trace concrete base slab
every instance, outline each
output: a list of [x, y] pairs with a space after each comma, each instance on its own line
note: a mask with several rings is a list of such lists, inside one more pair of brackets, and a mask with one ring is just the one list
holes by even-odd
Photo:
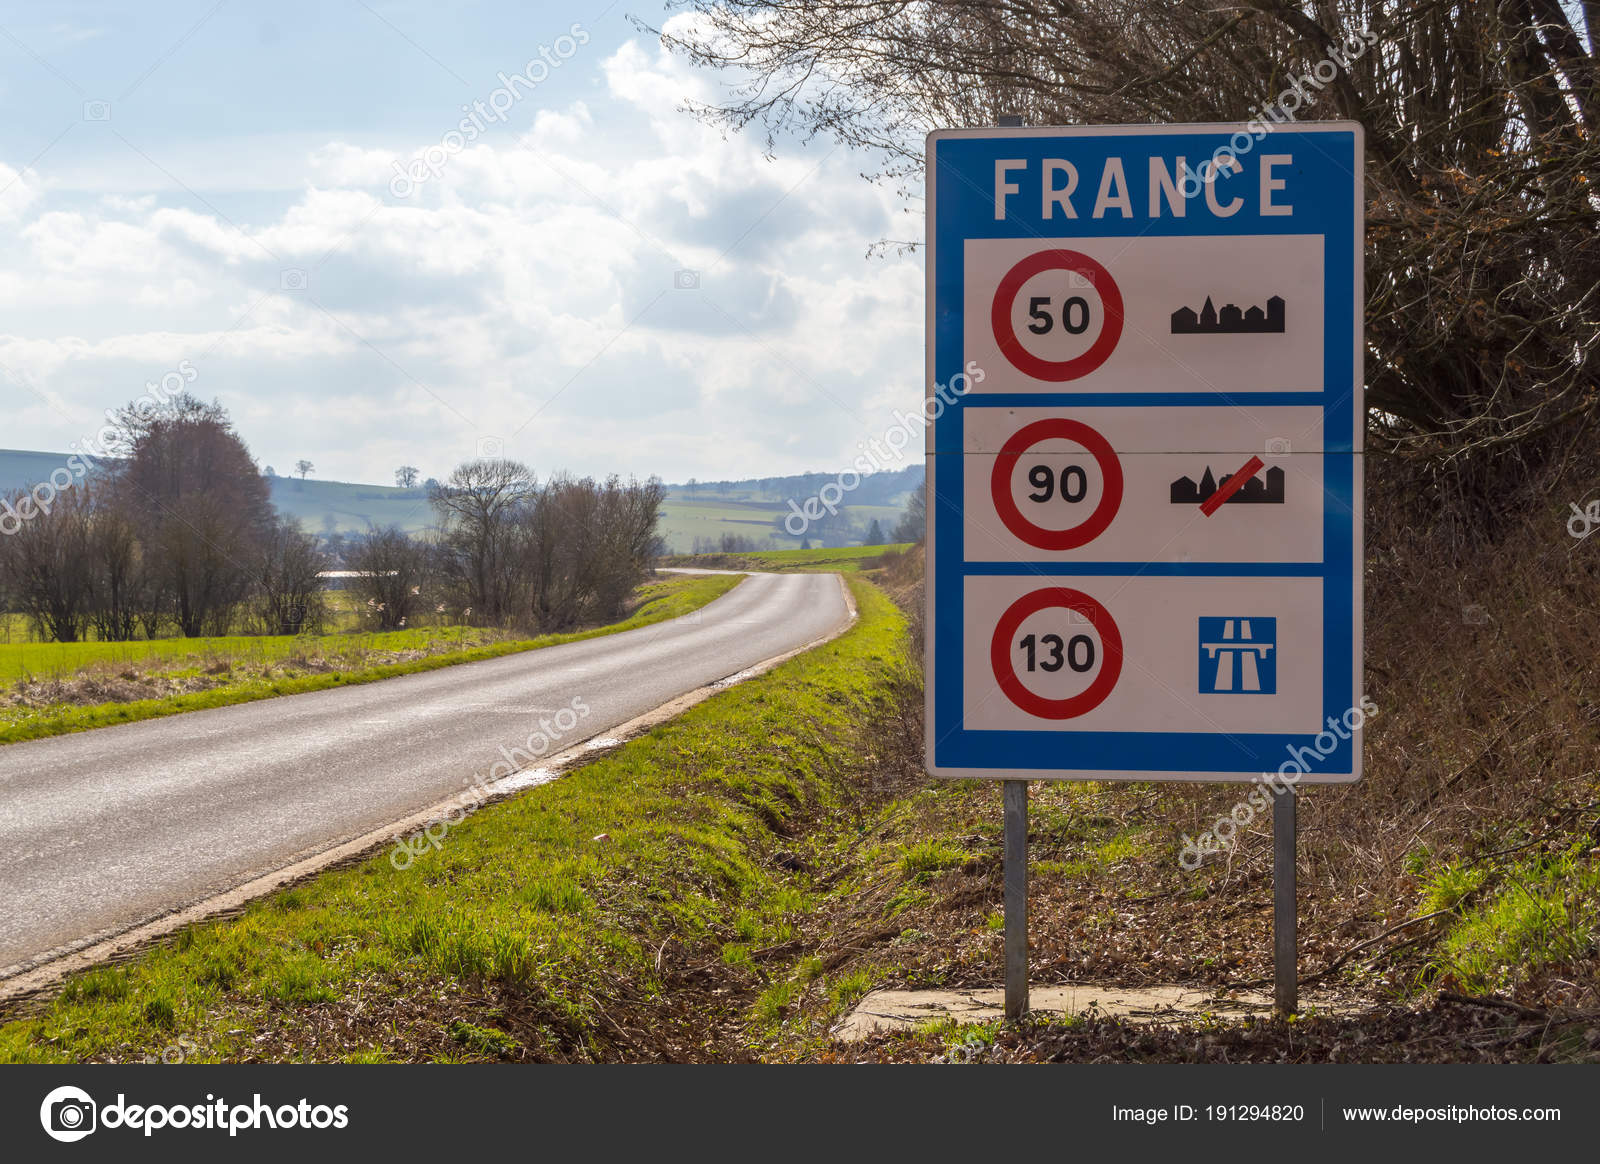
[[[1206, 1017], [1236, 1021], [1248, 1015], [1267, 1016], [1272, 1012], [1272, 997], [1266, 994], [1241, 990], [1222, 994], [1192, 987], [1161, 985], [1136, 988], [1086, 984], [1041, 986], [1030, 989], [1030, 1010], [1064, 1015], [1093, 1014], [1149, 1023], [1191, 1021]], [[954, 1020], [961, 1023], [988, 1023], [1002, 1018], [1004, 994], [1002, 989], [879, 990], [868, 993], [833, 1031], [844, 1042], [858, 1041], [880, 1031], [908, 1030], [931, 1020]], [[1338, 1011], [1340, 1007], [1303, 997], [1301, 1007], [1323, 1013]]]

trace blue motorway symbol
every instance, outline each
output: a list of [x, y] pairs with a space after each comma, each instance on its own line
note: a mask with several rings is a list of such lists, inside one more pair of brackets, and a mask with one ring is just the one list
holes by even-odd
[[1275, 694], [1277, 665], [1276, 619], [1272, 617], [1198, 617], [1198, 650], [1199, 692], [1203, 694]]

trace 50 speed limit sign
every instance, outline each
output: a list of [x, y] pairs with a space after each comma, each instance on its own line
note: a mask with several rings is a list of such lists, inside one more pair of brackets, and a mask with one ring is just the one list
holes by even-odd
[[927, 768], [947, 777], [1242, 780], [1292, 768], [1303, 782], [1346, 782], [1360, 778], [1361, 656], [1361, 127], [1326, 121], [1256, 133], [1249, 126], [1205, 125], [940, 131], [928, 138], [928, 396], [972, 363], [985, 371], [952, 406], [934, 409], [928, 436]]

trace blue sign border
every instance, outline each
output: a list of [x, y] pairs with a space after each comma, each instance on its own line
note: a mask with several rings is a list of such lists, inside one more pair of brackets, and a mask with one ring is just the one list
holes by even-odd
[[[977, 575], [1028, 575], [1045, 584], [1078, 576], [1315, 577], [1323, 579], [1323, 716], [1338, 721], [1359, 704], [1362, 410], [1356, 405], [1361, 383], [1362, 130], [1358, 124], [1325, 122], [1276, 130], [1254, 148], [1260, 153], [1293, 155], [1293, 165], [1279, 169], [1294, 214], [1263, 217], [1251, 199], [1229, 218], [1194, 212], [1184, 217], [1039, 219], [1026, 198], [1013, 196], [1003, 220], [994, 219], [993, 182], [996, 158], [1020, 159], [1069, 158], [1083, 174], [1098, 174], [1106, 156], [1122, 157], [1133, 206], [1147, 206], [1147, 158], [1185, 156], [1195, 166], [1246, 129], [1237, 125], [939, 131], [928, 138], [929, 385], [949, 382], [964, 366], [964, 243], [970, 239], [1050, 239], [1152, 236], [1321, 235], [1324, 240], [1324, 339], [1322, 391], [1137, 393], [1108, 392], [973, 394], [957, 398], [930, 426], [928, 438], [929, 528], [927, 765], [938, 776], [1248, 780], [1279, 769], [1301, 748], [1317, 753], [1302, 782], [1335, 783], [1359, 779], [1359, 736], [1321, 735], [1338, 741], [1329, 752], [1318, 751], [1318, 734], [967, 730], [963, 723], [964, 578]], [[1317, 405], [1325, 410], [1323, 558], [1320, 563], [966, 563], [962, 508], [965, 415], [972, 408], [1010, 407]]]

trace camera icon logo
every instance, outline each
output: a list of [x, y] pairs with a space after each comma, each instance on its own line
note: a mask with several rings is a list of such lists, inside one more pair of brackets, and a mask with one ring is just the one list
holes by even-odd
[[700, 274], [697, 270], [687, 269], [680, 269], [674, 273], [674, 288], [678, 290], [695, 290], [700, 288]]
[[1283, 437], [1273, 437], [1266, 440], [1265, 451], [1268, 456], [1281, 456], [1290, 454], [1292, 450], [1290, 439]]
[[75, 1142], [95, 1132], [97, 1124], [97, 1104], [84, 1090], [71, 1086], [60, 1086], [49, 1092], [41, 1105], [40, 1118], [44, 1131], [52, 1138], [61, 1142]]
[[308, 276], [306, 270], [295, 268], [283, 269], [280, 274], [280, 289], [288, 291], [298, 291], [305, 290], [308, 285]]
[[83, 104], [83, 120], [91, 122], [103, 122], [111, 120], [111, 106], [109, 102], [104, 100], [89, 100]]
[[1481, 605], [1472, 604], [1462, 606], [1462, 622], [1467, 625], [1489, 625], [1492, 619], [1485, 607]]
[[479, 439], [477, 443], [477, 451], [480, 458], [489, 459], [502, 458], [505, 454], [505, 443], [503, 439], [493, 436], [487, 436]]

